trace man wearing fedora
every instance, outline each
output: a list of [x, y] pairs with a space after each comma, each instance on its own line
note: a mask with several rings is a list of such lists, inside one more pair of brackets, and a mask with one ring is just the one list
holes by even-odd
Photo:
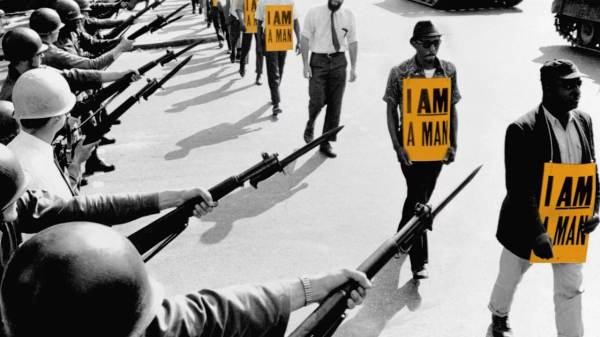
[[[487, 337], [505, 337], [513, 335], [508, 323], [508, 316], [514, 295], [523, 275], [531, 265], [529, 261], [532, 252], [540, 258], [548, 259], [553, 257], [553, 244], [540, 218], [538, 210], [545, 163], [581, 164], [595, 162], [593, 135], [590, 115], [576, 109], [580, 98], [581, 75], [573, 62], [566, 60], [550, 60], [540, 68], [543, 96], [541, 104], [508, 126], [505, 141], [505, 162], [507, 194], [501, 207], [496, 237], [503, 247], [500, 259], [498, 276], [494, 286], [489, 305], [493, 320], [487, 331]], [[583, 325], [581, 313], [582, 275], [582, 265], [574, 263], [556, 263], [552, 265], [554, 277], [555, 319], [558, 337], [583, 337]], [[598, 226], [599, 191], [597, 186], [594, 215], [581, 229], [588, 234]]]
[[[439, 59], [437, 55], [441, 42], [441, 34], [431, 21], [420, 21], [416, 23], [410, 43], [416, 51], [415, 56], [392, 68], [390, 72], [385, 93], [383, 99], [387, 104], [387, 122], [391, 140], [407, 184], [407, 193], [398, 230], [402, 228], [413, 216], [417, 203], [427, 204], [434, 189], [443, 164], [448, 164], [454, 161], [456, 146], [457, 114], [455, 105], [461, 98], [456, 79], [456, 68], [452, 63]], [[450, 145], [443, 161], [430, 161], [412, 162], [402, 144], [402, 106], [403, 80], [409, 78], [432, 78], [435, 77], [445, 77], [451, 79]], [[421, 235], [416, 236], [409, 251], [410, 260], [414, 279], [421, 279], [428, 278], [426, 267], [428, 260], [427, 237], [425, 232]]]

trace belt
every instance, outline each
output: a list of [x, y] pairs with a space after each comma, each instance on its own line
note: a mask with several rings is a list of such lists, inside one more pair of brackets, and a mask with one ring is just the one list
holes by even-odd
[[324, 56], [330, 58], [332, 58], [338, 56], [343, 55], [346, 53], [341, 51], [340, 52], [328, 53], [314, 53], [314, 52], [311, 54], [318, 56]]

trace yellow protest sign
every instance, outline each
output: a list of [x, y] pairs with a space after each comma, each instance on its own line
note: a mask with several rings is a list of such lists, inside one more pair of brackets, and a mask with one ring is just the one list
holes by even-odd
[[259, 0], [244, 0], [244, 20], [246, 27], [246, 33], [257, 33], [257, 27], [255, 19], [255, 14], [257, 6], [257, 1]]
[[218, 1], [219, 0], [211, 0], [210, 3], [212, 7], [217, 7]]
[[539, 215], [552, 241], [554, 258], [546, 260], [539, 258], [532, 251], [530, 261], [536, 263], [582, 263], [586, 261], [588, 237], [581, 229], [583, 225], [593, 214], [596, 192], [596, 164], [567, 164], [545, 163], [544, 168], [544, 174], [540, 196]]
[[440, 161], [444, 159], [450, 144], [450, 134], [451, 88], [451, 78], [409, 78], [403, 80], [402, 129], [403, 145], [406, 150], [411, 161]]
[[265, 37], [266, 51], [284, 51], [293, 49], [293, 5], [265, 5], [266, 12], [265, 21]]

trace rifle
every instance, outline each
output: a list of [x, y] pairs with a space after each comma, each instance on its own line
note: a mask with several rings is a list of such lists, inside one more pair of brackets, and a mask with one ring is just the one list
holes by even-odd
[[143, 26], [127, 37], [130, 40], [134, 40], [138, 37], [148, 32], [153, 32], [164, 27], [165, 26], [173, 22], [178, 20], [184, 16], [182, 15], [178, 16], [172, 19], [170, 19], [179, 12], [189, 5], [189, 3], [186, 3], [175, 10], [166, 16], [157, 15], [157, 18], [151, 22]]
[[[129, 109], [143, 97], [145, 100], [179, 71], [184, 66], [189, 62], [193, 55], [190, 55], [181, 62], [160, 80], [149, 80], [145, 86], [126, 100], [114, 110], [95, 127], [90, 126], [83, 132], [86, 136], [83, 144], [86, 145], [100, 140], [102, 136], [109, 132], [113, 124]], [[91, 117], [81, 123], [80, 128], [90, 125]], [[94, 115], [103, 109], [106, 106], [101, 106], [94, 114]]]
[[[397, 233], [391, 238], [387, 240], [356, 269], [363, 272], [371, 280], [375, 275], [399, 251], [404, 252], [408, 251], [401, 247], [410, 247], [413, 238], [417, 235], [423, 232], [433, 218], [471, 181], [483, 165], [480, 165], [466, 177], [464, 181], [449, 194], [432, 212], [430, 218], [424, 219], [423, 216], [413, 216], [409, 222]], [[358, 285], [353, 281], [349, 281], [337, 289], [332, 291], [320, 304], [288, 337], [327, 337], [332, 336], [335, 331], [345, 318], [345, 312], [347, 308], [347, 301], [352, 291], [357, 289]]]
[[[103, 102], [114, 96], [118, 95], [127, 89], [133, 81], [133, 74], [126, 74], [121, 78], [107, 86], [99, 90], [94, 94], [88, 97], [81, 102], [76, 103], [75, 107], [71, 111], [72, 116], [80, 117], [85, 115], [90, 111], [97, 111], [101, 106]], [[162, 66], [195, 47], [202, 42], [200, 41], [188, 46], [176, 53], [168, 49], [163, 56], [149, 62], [137, 69], [138, 75], [143, 75], [159, 64]]]
[[157, 7], [167, 0], [156, 0], [151, 4], [147, 7], [139, 11], [135, 15], [131, 16], [125, 21], [104, 35], [104, 39], [112, 39], [117, 37], [121, 35], [125, 31], [140, 17], [148, 11]]
[[[161, 250], [187, 227], [189, 218], [193, 212], [194, 206], [202, 201], [202, 198], [197, 197], [187, 201], [173, 210], [144, 227], [135, 232], [128, 237], [140, 253], [146, 262]], [[283, 172], [284, 167], [291, 163], [312, 149], [327, 141], [344, 127], [340, 126], [325, 133], [283, 159], [279, 161], [277, 153], [270, 155], [266, 153], [262, 153], [262, 161], [238, 175], [231, 176], [208, 190], [211, 195], [213, 200], [217, 201], [235, 190], [239, 187], [243, 187], [248, 180], [255, 189], [259, 183], [278, 172]]]

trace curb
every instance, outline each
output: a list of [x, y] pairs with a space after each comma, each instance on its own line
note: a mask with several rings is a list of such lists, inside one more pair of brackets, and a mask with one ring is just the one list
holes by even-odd
[[215, 36], [213, 37], [208, 37], [194, 38], [184, 39], [169, 41], [164, 41], [156, 43], [138, 44], [134, 45], [134, 49], [140, 49], [144, 50], [149, 49], [157, 49], [161, 48], [174, 47], [185, 46], [193, 43], [200, 42], [203, 44], [205, 43], [218, 42], [217, 37]]

